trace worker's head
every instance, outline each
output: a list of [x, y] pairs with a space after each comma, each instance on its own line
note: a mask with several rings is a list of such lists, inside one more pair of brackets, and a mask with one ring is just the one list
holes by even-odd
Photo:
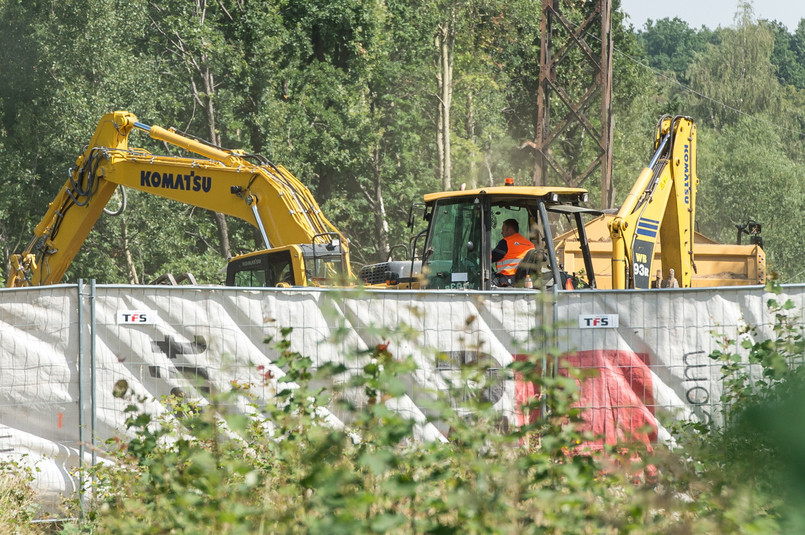
[[675, 271], [672, 267], [670, 270], [669, 268], [669, 277], [672, 278], [674, 277]]
[[504, 221], [502, 225], [501, 232], [504, 238], [512, 235], [519, 232], [519, 224], [516, 219], [511, 218]]
[[659, 278], [661, 278], [662, 274], [661, 276], [661, 269], [657, 269], [656, 273], [656, 277]]

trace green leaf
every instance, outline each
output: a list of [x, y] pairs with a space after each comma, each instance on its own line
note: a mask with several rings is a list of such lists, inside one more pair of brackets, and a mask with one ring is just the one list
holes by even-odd
[[394, 454], [389, 451], [377, 451], [373, 452], [368, 452], [362, 455], [359, 459], [359, 463], [370, 470], [376, 475], [380, 475], [386, 472], [396, 464]]
[[408, 520], [404, 515], [385, 513], [371, 519], [370, 527], [373, 532], [380, 533], [387, 533], [405, 524]]

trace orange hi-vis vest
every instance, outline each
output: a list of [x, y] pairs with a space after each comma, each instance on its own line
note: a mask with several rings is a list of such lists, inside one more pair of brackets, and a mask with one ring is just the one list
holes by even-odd
[[507, 251], [504, 257], [496, 263], [497, 271], [503, 275], [508, 276], [513, 276], [521, 260], [528, 251], [535, 248], [534, 244], [519, 233], [515, 233], [505, 238], [507, 245]]

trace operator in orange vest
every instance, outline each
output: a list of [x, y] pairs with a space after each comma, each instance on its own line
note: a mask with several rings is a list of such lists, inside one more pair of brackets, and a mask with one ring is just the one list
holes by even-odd
[[519, 223], [514, 219], [507, 219], [502, 223], [501, 233], [503, 238], [492, 251], [492, 262], [496, 263], [496, 267], [498, 275], [497, 280], [499, 286], [505, 286], [513, 284], [516, 269], [522, 259], [528, 251], [535, 248], [533, 243], [519, 233]]

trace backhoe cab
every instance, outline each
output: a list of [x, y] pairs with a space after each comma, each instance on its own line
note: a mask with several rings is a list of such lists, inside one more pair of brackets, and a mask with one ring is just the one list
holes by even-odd
[[[487, 290], [522, 287], [527, 274], [535, 287], [550, 287], [557, 283], [561, 289], [595, 287], [594, 273], [582, 219], [583, 214], [601, 214], [581, 206], [587, 199], [587, 190], [572, 188], [502, 186], [462, 191], [442, 192], [424, 195], [426, 228], [413, 239], [411, 249], [415, 253], [409, 261], [398, 261], [364, 267], [360, 277], [368, 284], [386, 283], [397, 288]], [[500, 240], [503, 222], [511, 218], [518, 222], [520, 233], [532, 240], [534, 250], [528, 252], [519, 265], [512, 285], [500, 282], [491, 259], [491, 251]], [[567, 273], [557, 260], [553, 245], [553, 236], [572, 229], [577, 232], [585, 254], [584, 273]]]

